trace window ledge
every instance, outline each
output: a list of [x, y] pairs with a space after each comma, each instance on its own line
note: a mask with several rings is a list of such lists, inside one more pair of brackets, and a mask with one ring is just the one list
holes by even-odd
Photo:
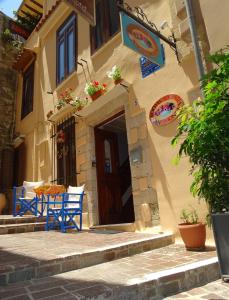
[[70, 74], [57, 85], [54, 91], [58, 92], [60, 90], [65, 86], [68, 82], [69, 81], [75, 76], [77, 76], [77, 70], [75, 70]]
[[[56, 111], [48, 120], [49, 121], [53, 123], [55, 123], [66, 117], [66, 116], [71, 114], [71, 115], [75, 114], [76, 118], [77, 117], [85, 118], [97, 112], [104, 106], [121, 96], [123, 100], [126, 96], [128, 99], [128, 93], [125, 87], [119, 84], [120, 85], [113, 86], [115, 87], [108, 92], [103, 95], [102, 95], [97, 99], [96, 100], [91, 102], [82, 109], [79, 111], [69, 104], [67, 104], [62, 108], [61, 109]], [[126, 82], [124, 82], [125, 86], [128, 88], [129, 84]]]
[[119, 32], [117, 33], [103, 45], [91, 55], [91, 58], [92, 60], [97, 58], [97, 56], [98, 56], [102, 53], [113, 43], [117, 40], [121, 38], [121, 32]]

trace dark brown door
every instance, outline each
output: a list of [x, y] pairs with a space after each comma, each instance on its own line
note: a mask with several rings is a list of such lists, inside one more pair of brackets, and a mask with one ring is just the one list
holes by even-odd
[[14, 186], [20, 186], [22, 185], [24, 180], [26, 180], [25, 174], [26, 168], [26, 147], [25, 143], [22, 143], [20, 146], [15, 149], [14, 158], [14, 165], [13, 182]]
[[118, 148], [117, 137], [115, 133], [110, 132], [96, 128], [95, 131], [96, 160], [97, 174], [98, 196], [99, 200], [99, 207], [100, 223], [101, 225], [108, 224], [115, 224], [121, 222], [122, 209], [121, 198], [120, 182], [119, 171], [119, 165]]

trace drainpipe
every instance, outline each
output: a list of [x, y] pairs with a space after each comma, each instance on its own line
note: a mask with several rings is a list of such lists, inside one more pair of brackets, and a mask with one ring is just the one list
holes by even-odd
[[[192, 0], [185, 0], [185, 5], [187, 13], [191, 35], [194, 51], [195, 57], [198, 73], [199, 80], [204, 76], [205, 72], [203, 62], [199, 45], [198, 41], [197, 32], [194, 14], [193, 11]], [[202, 92], [203, 94], [203, 90], [201, 87]]]

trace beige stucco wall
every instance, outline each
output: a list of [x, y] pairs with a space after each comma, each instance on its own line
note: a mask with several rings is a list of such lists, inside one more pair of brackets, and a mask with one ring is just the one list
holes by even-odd
[[205, 23], [210, 45], [210, 49], [212, 53], [220, 49], [226, 47], [224, 46], [229, 45], [229, 37], [228, 33], [229, 23], [228, 13], [229, 9], [229, 1], [225, 0], [218, 1], [216, 0], [201, 0], [200, 3], [201, 8]]
[[[78, 59], [84, 58], [88, 61], [92, 78], [108, 84], [108, 91], [112, 91], [114, 86], [111, 80], [106, 77], [106, 72], [116, 64], [121, 68], [123, 77], [129, 85], [129, 100], [120, 100], [120, 106], [125, 106], [127, 111], [130, 110], [129, 118], [142, 114], [143, 122], [140, 128], [131, 125], [128, 130], [129, 148], [133, 148], [142, 143], [144, 150], [145, 166], [149, 166], [149, 171], [143, 170], [144, 176], [141, 176], [135, 166], [131, 166], [133, 178], [132, 182], [136, 191], [133, 197], [140, 197], [141, 192], [151, 191], [146, 198], [152, 197], [159, 205], [160, 222], [163, 230], [168, 229], [175, 232], [181, 210], [191, 205], [196, 207], [203, 221], [206, 213], [205, 204], [192, 197], [189, 191], [191, 180], [189, 173], [190, 166], [186, 158], [177, 167], [171, 163], [177, 152], [177, 149], [173, 149], [170, 144], [172, 138], [175, 134], [177, 122], [161, 127], [154, 127], [149, 120], [149, 112], [155, 101], [167, 94], [176, 94], [182, 97], [185, 103], [190, 103], [198, 94], [198, 82], [194, 58], [190, 42], [180, 40], [180, 46], [190, 50], [182, 53], [182, 62], [178, 64], [176, 57], [170, 47], [164, 43], [166, 59], [165, 66], [154, 74], [144, 79], [141, 78], [139, 62], [139, 55], [123, 46], [120, 33], [99, 50], [91, 58], [90, 50], [89, 26], [83, 18], [78, 15]], [[75, 95], [84, 96], [85, 79], [81, 67], [60, 85], [56, 88], [56, 31], [72, 11], [66, 4], [61, 4], [37, 34], [27, 41], [27, 46], [36, 45], [37, 56], [35, 82], [34, 105], [34, 111], [21, 121], [20, 117], [21, 97], [21, 79], [19, 83], [17, 110], [17, 120], [16, 131], [26, 135], [26, 144], [28, 145], [27, 180], [34, 180], [43, 179], [48, 182], [51, 180], [51, 171], [52, 161], [51, 154], [50, 131], [51, 126], [46, 117], [49, 110], [55, 111], [54, 104], [59, 93], [67, 87], [73, 88]], [[172, 2], [167, 0], [153, 1], [142, 1], [128, 1], [132, 5], [140, 5], [148, 15], [149, 19], [159, 26], [165, 19], [172, 25], [174, 20]], [[87, 176], [96, 177], [95, 171], [90, 169], [92, 153], [93, 149], [88, 146], [86, 155], [89, 159], [82, 163], [82, 167], [88, 166], [89, 173], [82, 173], [78, 177], [79, 184], [87, 179], [90, 191], [88, 206], [93, 207], [93, 213], [96, 214], [97, 204], [96, 185]], [[93, 135], [85, 129], [85, 137], [78, 135], [78, 155], [83, 142], [92, 145]], [[112, 113], [112, 104], [101, 117], [101, 111], [97, 112], [100, 122], [105, 119], [105, 115]], [[80, 121], [76, 130], [80, 131], [80, 126], [84, 129], [87, 125], [86, 121]], [[213, 35], [212, 29], [207, 26], [209, 37]], [[141, 136], [146, 133], [145, 142], [141, 141]], [[96, 223], [98, 219], [95, 215], [91, 222]], [[78, 157], [77, 170], [81, 168]], [[136, 213], [139, 213], [140, 207], [135, 207]], [[114, 104], [113, 112], [118, 109]], [[144, 210], [140, 217], [144, 218]], [[168, 28], [164, 33], [168, 35]], [[53, 91], [53, 95], [46, 94]], [[209, 13], [205, 10], [204, 15]]]

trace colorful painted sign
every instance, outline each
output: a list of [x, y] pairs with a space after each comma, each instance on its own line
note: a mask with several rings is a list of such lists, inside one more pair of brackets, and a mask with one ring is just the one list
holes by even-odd
[[89, 22], [92, 26], [94, 26], [96, 25], [96, 21], [95, 4], [95, 0], [65, 0], [67, 3], [71, 5], [73, 9]]
[[123, 12], [120, 12], [121, 25], [122, 29], [122, 36], [123, 44], [133, 50], [149, 59], [152, 62], [158, 65], [162, 66], [164, 63], [163, 57], [161, 49], [161, 43], [159, 38], [154, 34], [136, 21], [127, 15]]
[[[142, 78], [145, 78], [153, 73], [154, 73], [158, 70], [160, 70], [162, 66], [160, 66], [150, 61], [150, 60], [143, 56], [141, 56], [139, 60], [140, 60], [140, 65], [142, 76]], [[162, 49], [162, 52], [164, 61], [165, 61], [164, 50], [163, 45], [161, 45]], [[163, 63], [164, 65], [164, 62]]]
[[183, 101], [179, 96], [174, 94], [170, 94], [163, 97], [156, 102], [153, 106], [150, 112], [149, 117], [152, 124], [155, 125], [159, 126], [168, 124], [173, 121], [176, 117], [176, 113], [179, 108], [183, 105]]

